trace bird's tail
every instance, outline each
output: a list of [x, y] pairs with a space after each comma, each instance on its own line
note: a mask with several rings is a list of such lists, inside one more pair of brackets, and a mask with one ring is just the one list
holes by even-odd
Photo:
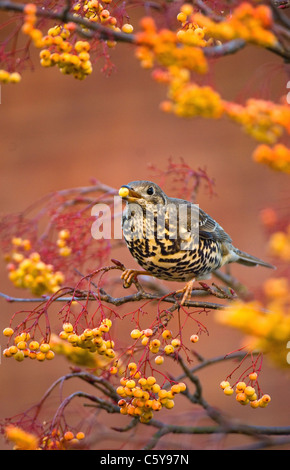
[[235, 261], [238, 263], [248, 266], [255, 266], [260, 265], [268, 268], [275, 269], [276, 269], [276, 267], [262, 260], [247, 253], [241, 251], [236, 248], [234, 248], [235, 255], [236, 254], [239, 258]]

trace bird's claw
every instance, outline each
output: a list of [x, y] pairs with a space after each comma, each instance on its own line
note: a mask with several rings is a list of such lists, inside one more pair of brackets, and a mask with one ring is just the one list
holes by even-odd
[[184, 286], [184, 288], [177, 291], [176, 290], [176, 294], [181, 293], [183, 293], [183, 296], [181, 301], [181, 305], [183, 305], [188, 301], [192, 298], [191, 297], [193, 286], [195, 280], [194, 279], [190, 281]]
[[138, 273], [139, 272], [133, 269], [125, 269], [121, 275], [121, 279], [123, 279], [124, 280], [123, 285], [124, 288], [129, 288], [133, 282], [136, 277]]

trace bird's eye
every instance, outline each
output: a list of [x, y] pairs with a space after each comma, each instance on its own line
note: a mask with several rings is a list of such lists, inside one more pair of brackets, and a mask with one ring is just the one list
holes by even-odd
[[147, 194], [149, 195], [153, 195], [154, 193], [154, 188], [150, 186], [147, 190]]

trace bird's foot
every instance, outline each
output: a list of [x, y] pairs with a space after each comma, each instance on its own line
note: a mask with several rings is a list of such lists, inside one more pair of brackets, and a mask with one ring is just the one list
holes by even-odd
[[133, 282], [137, 280], [137, 276], [140, 275], [151, 275], [152, 277], [152, 274], [146, 271], [143, 271], [131, 269], [125, 269], [122, 274], [120, 278], [124, 280], [123, 285], [124, 288], [129, 288]]
[[185, 302], [190, 300], [194, 282], [195, 282], [195, 279], [191, 279], [184, 287], [184, 288], [177, 291], [176, 290], [176, 294], [181, 293], [183, 293], [183, 296], [181, 301], [181, 305], [184, 305]]

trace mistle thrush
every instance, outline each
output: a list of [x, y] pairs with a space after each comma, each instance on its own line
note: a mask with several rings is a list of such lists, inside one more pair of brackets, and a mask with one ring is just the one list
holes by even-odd
[[265, 262], [234, 247], [230, 237], [217, 222], [196, 205], [185, 200], [168, 197], [157, 184], [147, 181], [134, 181], [120, 188], [119, 194], [127, 204], [123, 216], [122, 227], [125, 240], [132, 255], [138, 263], [145, 271], [132, 270], [128, 269], [121, 276], [126, 286], [130, 285], [135, 277], [142, 274], [150, 275], [164, 280], [186, 282], [185, 287], [177, 292], [183, 293], [182, 304], [191, 297], [194, 280], [207, 279], [211, 277], [211, 273], [226, 264], [236, 262], [248, 266], [260, 265], [269, 268], [275, 268], [270, 264]]

